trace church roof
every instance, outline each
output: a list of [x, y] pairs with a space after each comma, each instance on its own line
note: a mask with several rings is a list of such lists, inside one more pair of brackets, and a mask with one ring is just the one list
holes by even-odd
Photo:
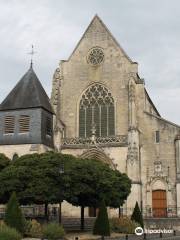
[[17, 84], [12, 90], [2, 103], [1, 102], [0, 109], [1, 111], [14, 110], [20, 109], [35, 108], [41, 107], [50, 112], [53, 113], [53, 110], [48, 97], [38, 78], [35, 73], [32, 67], [30, 67], [30, 68], [20, 80]]

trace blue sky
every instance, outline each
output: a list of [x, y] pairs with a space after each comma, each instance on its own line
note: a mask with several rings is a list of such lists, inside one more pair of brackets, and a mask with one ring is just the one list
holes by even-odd
[[34, 57], [34, 68], [49, 96], [51, 92], [51, 85], [53, 73], [61, 59], [67, 59], [93, 17], [97, 13], [107, 26], [120, 44], [133, 61], [139, 62], [139, 73], [141, 77], [145, 79], [146, 87], [151, 97], [157, 108], [163, 117], [180, 125], [180, 112], [178, 108], [180, 101], [180, 0], [178, 0], [108, 0], [90, 0], [92, 1], [72, 0], [0, 0], [0, 68], [1, 72], [0, 83], [0, 102], [2, 101], [29, 67], [30, 57], [27, 53], [31, 50], [31, 44], [34, 44], [36, 53]]

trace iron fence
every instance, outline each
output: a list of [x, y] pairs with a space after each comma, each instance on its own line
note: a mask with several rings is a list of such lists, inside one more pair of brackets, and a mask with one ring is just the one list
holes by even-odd
[[[142, 213], [145, 218], [175, 218], [180, 217], [180, 208], [170, 206], [166, 208], [155, 208], [153, 209], [150, 207], [143, 208], [141, 209]], [[31, 206], [21, 206], [21, 208], [25, 216], [31, 218], [44, 218], [45, 216], [45, 210], [44, 205], [33, 205]], [[132, 208], [119, 208], [119, 211], [117, 211], [117, 217], [124, 216], [131, 216], [134, 209]], [[58, 216], [59, 212], [59, 207], [57, 206], [53, 206], [51, 205], [48, 209], [48, 216], [50, 217], [54, 217]], [[3, 218], [5, 214], [5, 207], [0, 207], [0, 218]]]

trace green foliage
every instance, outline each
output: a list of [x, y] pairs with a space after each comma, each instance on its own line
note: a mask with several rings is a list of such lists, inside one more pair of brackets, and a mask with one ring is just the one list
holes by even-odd
[[76, 206], [93, 207], [99, 207], [99, 204], [103, 198], [104, 199], [107, 207], [108, 206], [116, 208], [123, 204], [130, 192], [131, 186], [131, 181], [126, 174], [121, 174], [118, 170], [113, 170], [106, 164], [98, 160], [88, 159], [77, 159], [67, 170], [65, 173], [66, 179], [65, 181], [66, 187], [65, 199], [72, 204]]
[[137, 224], [138, 222], [143, 229], [144, 227], [144, 226], [142, 214], [138, 204], [138, 202], [136, 202], [134, 210], [132, 216], [131, 215], [131, 220], [134, 220]]
[[30, 230], [32, 225], [31, 223], [31, 220], [26, 220], [25, 225], [24, 232], [24, 236], [28, 236], [29, 238], [30, 234]]
[[[105, 200], [106, 206], [108, 206], [116, 208], [123, 204], [130, 192], [131, 186], [131, 181], [126, 174], [121, 174], [119, 171], [113, 170], [106, 164], [98, 160], [90, 159], [78, 159], [73, 162], [71, 166], [66, 170], [65, 175], [66, 179], [65, 180], [66, 188], [65, 195], [65, 199], [73, 205], [77, 206], [81, 206], [81, 209], [84, 209], [84, 207], [91, 207], [98, 208], [102, 198]], [[81, 210], [81, 228], [83, 231], [83, 215]]]
[[[33, 204], [58, 203], [65, 199], [74, 205], [81, 206], [97, 207], [101, 199], [105, 199], [106, 205], [112, 207], [119, 207], [126, 199], [130, 192], [131, 182], [127, 175], [110, 169], [108, 165], [97, 160], [83, 159], [78, 159], [72, 156], [53, 152], [48, 152], [41, 154], [31, 154], [22, 156], [16, 159], [0, 173], [0, 182], [4, 184], [0, 185], [0, 203], [6, 203], [10, 197], [10, 194], [14, 191], [16, 191], [19, 202], [24, 205], [27, 204]], [[59, 169], [62, 164], [64, 165], [65, 173], [60, 175]]]
[[0, 227], [5, 225], [5, 224], [4, 220], [0, 220]]
[[0, 240], [21, 240], [22, 238], [21, 234], [19, 232], [18, 233], [16, 229], [8, 227], [9, 226], [3, 225], [5, 226], [0, 226]]
[[109, 236], [110, 236], [110, 227], [108, 218], [107, 209], [105, 205], [105, 203], [103, 200], [100, 205], [99, 212], [94, 225], [93, 232], [94, 235]]
[[16, 191], [19, 202], [24, 205], [29, 204], [59, 203], [64, 198], [62, 193], [64, 192], [63, 187], [64, 187], [63, 178], [63, 174], [59, 174], [59, 169], [62, 164], [64, 164], [65, 169], [69, 167], [75, 158], [74, 156], [51, 152], [47, 152], [42, 154], [31, 154], [22, 156], [13, 161], [11, 165], [5, 169], [0, 173], [0, 182], [4, 184], [0, 184], [0, 203], [6, 203], [10, 197], [10, 194], [14, 191]]
[[43, 227], [43, 237], [49, 240], [57, 240], [61, 239], [64, 235], [65, 233], [63, 227], [55, 223], [51, 223]]
[[18, 231], [22, 233], [24, 232], [25, 228], [25, 219], [23, 214], [22, 213], [21, 209], [17, 200], [15, 192], [11, 195], [11, 197], [7, 205], [5, 213], [5, 223], [10, 227], [14, 228]]
[[10, 159], [4, 155], [5, 154], [0, 153], [0, 172], [10, 164]]
[[[33, 154], [25, 155], [15, 159], [10, 165], [0, 172], [0, 203], [7, 203], [10, 197], [10, 195], [14, 190], [17, 194], [17, 197], [21, 205], [32, 204], [41, 204], [58, 203], [65, 200], [76, 206], [81, 206], [81, 215], [83, 220], [83, 215], [84, 207], [91, 207], [98, 208], [100, 200], [104, 199], [106, 206], [116, 208], [123, 204], [130, 192], [131, 186], [131, 182], [126, 174], [121, 174], [119, 171], [111, 169], [108, 164], [106, 164], [98, 160], [88, 159], [78, 159], [71, 155], [52, 152], [47, 152], [42, 154]], [[60, 166], [64, 165], [65, 172], [61, 175], [60, 171]]]
[[41, 238], [42, 236], [42, 228], [41, 224], [34, 219], [33, 220], [27, 221], [26, 228], [25, 232], [26, 236], [34, 238]]
[[133, 234], [135, 230], [135, 228], [139, 226], [139, 224], [138, 224], [134, 221], [133, 221], [127, 217], [121, 217], [119, 218], [112, 218], [110, 222], [111, 228], [112, 231], [118, 233]]

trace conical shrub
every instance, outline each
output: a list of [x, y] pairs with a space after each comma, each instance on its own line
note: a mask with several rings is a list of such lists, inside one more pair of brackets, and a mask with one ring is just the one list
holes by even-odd
[[109, 236], [110, 236], [110, 228], [109, 221], [108, 217], [107, 210], [104, 200], [103, 200], [100, 205], [99, 212], [94, 225], [93, 232], [94, 235]]
[[131, 220], [136, 221], [134, 222], [139, 223], [142, 228], [144, 228], [144, 226], [142, 214], [138, 204], [138, 202], [136, 202], [135, 207], [133, 213], [131, 217]]
[[23, 233], [25, 229], [25, 221], [26, 221], [24, 216], [22, 212], [17, 199], [16, 194], [17, 193], [13, 192], [10, 198], [6, 208], [5, 215], [5, 219], [4, 219], [6, 224], [10, 227], [15, 228], [18, 232]]

